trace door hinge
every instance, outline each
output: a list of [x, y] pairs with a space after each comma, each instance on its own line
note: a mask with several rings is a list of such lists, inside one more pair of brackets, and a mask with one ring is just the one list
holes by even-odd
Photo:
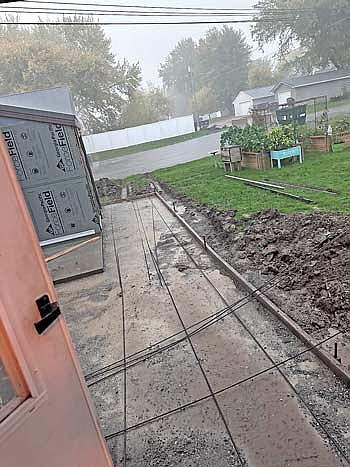
[[35, 301], [36, 302], [40, 315], [42, 319], [34, 324], [35, 327], [39, 335], [43, 333], [59, 316], [61, 313], [58, 303], [56, 302], [51, 303], [48, 295], [44, 295]]

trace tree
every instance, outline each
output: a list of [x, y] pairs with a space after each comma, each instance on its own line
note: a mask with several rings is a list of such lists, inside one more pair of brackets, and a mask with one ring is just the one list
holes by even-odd
[[64, 20], [78, 23], [73, 26], [38, 25], [30, 27], [26, 27], [10, 24], [0, 26], [0, 94], [16, 93], [57, 86], [68, 86], [71, 90], [77, 112], [86, 128], [92, 132], [106, 131], [115, 128], [122, 109], [132, 93], [136, 90], [141, 81], [139, 64], [130, 65], [126, 60], [121, 62], [116, 60], [110, 49], [111, 43], [100, 26], [96, 24], [87, 26], [79, 24], [87, 20], [76, 17], [68, 18]]
[[169, 100], [165, 95], [160, 88], [149, 86], [149, 88], [145, 90], [136, 90], [132, 96], [129, 103], [124, 108], [120, 120], [120, 128], [126, 128], [151, 123], [166, 119], [168, 118], [171, 113], [171, 105]]
[[169, 88], [174, 87], [179, 92], [188, 97], [192, 97], [194, 92], [193, 87], [193, 78], [197, 73], [195, 69], [197, 65], [196, 45], [192, 38], [188, 38], [180, 41], [166, 59], [164, 64], [160, 64], [159, 75], [163, 80], [164, 85]]
[[217, 102], [219, 108], [224, 109], [233, 110], [233, 100], [240, 90], [246, 87], [248, 79], [248, 66], [250, 59], [250, 49], [241, 31], [237, 31], [230, 27], [225, 26], [221, 29], [213, 28], [208, 31], [203, 39], [200, 39], [198, 47], [199, 73], [199, 81], [202, 86], [206, 85], [211, 87], [215, 94]]
[[259, 21], [253, 29], [253, 36], [258, 42], [261, 47], [268, 42], [278, 40], [280, 58], [286, 57], [295, 47], [299, 47], [302, 53], [296, 60], [296, 68], [312, 71], [322, 69], [332, 68], [341, 69], [349, 66], [350, 58], [349, 0], [333, 0], [330, 4], [329, 0], [260, 0], [256, 6], [260, 10]]
[[305, 51], [300, 48], [295, 48], [297, 49], [292, 50], [287, 54], [282, 57], [277, 61], [274, 71], [274, 76], [276, 82], [282, 81], [284, 78], [289, 77], [287, 78], [308, 74], [318, 70], [318, 67], [308, 65], [303, 59]]
[[193, 110], [200, 114], [206, 114], [215, 112], [217, 109], [217, 104], [215, 96], [212, 89], [208, 86], [204, 86], [196, 92], [193, 98]]
[[274, 74], [272, 65], [270, 61], [264, 58], [260, 58], [251, 62], [248, 69], [248, 87], [252, 89], [252, 88], [256, 88], [271, 85], [274, 83]]
[[211, 28], [197, 45], [191, 38], [180, 41], [160, 68], [160, 74], [166, 87], [174, 87], [187, 96], [192, 97], [200, 88], [209, 87], [213, 91], [216, 101], [216, 108], [232, 110], [232, 102], [235, 95], [247, 85], [248, 73], [248, 65], [250, 58], [250, 49], [242, 33], [224, 25], [223, 29]]

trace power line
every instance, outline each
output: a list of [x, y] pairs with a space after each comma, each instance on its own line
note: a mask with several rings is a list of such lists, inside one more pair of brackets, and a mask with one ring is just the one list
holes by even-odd
[[[66, 14], [83, 15], [81, 16], [88, 15], [95, 16], [99, 15], [104, 16], [123, 16], [130, 17], [128, 16], [145, 17], [200, 17], [204, 16], [217, 17], [248, 17], [252, 19], [252, 14], [244, 12], [242, 13], [232, 13], [202, 12], [204, 13], [196, 12], [192, 13], [184, 12], [143, 12], [124, 10], [125, 11], [117, 10], [81, 10], [66, 8], [62, 9], [50, 8], [41, 9], [29, 7], [3, 7], [0, 11], [5, 13], [28, 14], [53, 14], [62, 15]], [[276, 13], [275, 18], [271, 17], [272, 20], [279, 16]], [[296, 17], [291, 15], [291, 19]]]
[[[104, 4], [94, 3], [72, 2], [57, 1], [33, 0], [22, 0], [23, 2], [28, 4], [31, 3], [63, 5], [91, 6], [99, 7], [99, 6], [103, 7], [126, 8], [130, 8], [148, 10], [146, 9], [155, 10], [159, 10], [200, 11], [255, 11], [258, 9], [248, 8], [217, 8], [207, 7], [209, 8], [201, 7], [185, 7], [163, 6], [132, 5], [128, 4]], [[280, 11], [289, 11], [292, 9], [283, 9], [279, 8]], [[310, 7], [309, 10], [313, 10]], [[305, 8], [302, 10], [306, 10]]]
[[[271, 8], [263, 10], [264, 9], [258, 7], [252, 8], [223, 8], [201, 7], [186, 7], [164, 6], [141, 5], [119, 4], [104, 4], [94, 3], [72, 2], [41, 0], [22, 0], [25, 3], [65, 5], [89, 6], [115, 8], [129, 8], [145, 10], [164, 10], [187, 11], [228, 12], [237, 12], [241, 11], [250, 12], [268, 13], [277, 11], [282, 12], [290, 12], [321, 11], [340, 11], [336, 8], [326, 8], [322, 7], [314, 8], [309, 7], [297, 8]], [[349, 8], [343, 6], [342, 11], [348, 10]]]
[[[192, 11], [172, 10], [166, 11], [156, 10], [149, 11], [143, 10], [107, 9], [100, 9], [103, 5], [86, 4], [86, 6], [92, 7], [88, 9], [69, 8], [65, 7], [64, 8], [41, 6], [8, 6], [2, 7], [7, 11], [19, 13], [25, 10], [36, 13], [53, 12], [60, 14], [66, 11], [76, 12], [82, 14], [84, 14], [89, 11], [96, 13], [110, 13], [128, 16], [130, 15], [141, 16], [239, 16], [237, 17], [259, 15], [261, 12], [257, 9], [241, 9], [222, 11], [206, 11], [202, 9]], [[298, 12], [304, 12], [315, 13], [316, 11], [304, 9], [294, 9], [290, 10], [282, 9], [277, 9], [273, 10], [268, 10], [268, 15], [275, 16], [289, 14], [293, 15]], [[71, 6], [74, 3], [63, 3]], [[79, 4], [79, 6], [83, 6], [83, 4]]]
[[[122, 22], [88, 21], [85, 22], [73, 21], [0, 21], [0, 25], [4, 25], [35, 26], [39, 25], [52, 26], [90, 26], [94, 25], [107, 26], [140, 26], [175, 25], [205, 25], [236, 24], [266, 23], [271, 23], [275, 19], [261, 19], [233, 20], [218, 20], [212, 21], [161, 21], [143, 22], [139, 21], [133, 22], [128, 21]], [[285, 18], [281, 19], [279, 21], [288, 23], [291, 19]]]

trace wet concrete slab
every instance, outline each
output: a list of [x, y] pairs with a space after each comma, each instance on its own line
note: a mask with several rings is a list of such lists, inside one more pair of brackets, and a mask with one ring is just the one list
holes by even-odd
[[[190, 407], [131, 430], [125, 435], [121, 432], [124, 426], [131, 427], [202, 397], [210, 396], [210, 390], [218, 391], [271, 366], [271, 362], [234, 317], [228, 317], [186, 340], [124, 370], [124, 357], [146, 348], [186, 328], [245, 296], [192, 239], [159, 201], [147, 199], [140, 201], [109, 206], [105, 211], [105, 273], [58, 286], [60, 302], [72, 334], [85, 374], [118, 361], [117, 373], [89, 388], [105, 435], [117, 434], [107, 441], [116, 465], [123, 465], [125, 456], [127, 466], [208, 466], [248, 465], [254, 467], [287, 466], [322, 467], [343, 465], [320, 429], [280, 374], [275, 370], [220, 394], [216, 402], [211, 396]], [[305, 348], [265, 314], [255, 302], [251, 302], [237, 312], [254, 331], [274, 359], [282, 359], [292, 351]], [[308, 356], [313, 365], [312, 384], [321, 372], [324, 384], [331, 383], [335, 378], [313, 357]], [[325, 407], [327, 399], [319, 394], [319, 405], [323, 401], [323, 420], [328, 423]], [[347, 407], [345, 401], [337, 406], [340, 422]], [[297, 368], [287, 367], [289, 378], [300, 376]], [[168, 223], [177, 239], [171, 233], [164, 220]], [[239, 449], [241, 462], [234, 447]], [[299, 381], [298, 388], [303, 389]]]

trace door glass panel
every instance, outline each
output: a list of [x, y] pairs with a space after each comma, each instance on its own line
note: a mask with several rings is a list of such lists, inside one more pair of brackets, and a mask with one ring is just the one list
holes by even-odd
[[10, 381], [0, 358], [0, 409], [4, 406], [16, 396], [14, 389]]

